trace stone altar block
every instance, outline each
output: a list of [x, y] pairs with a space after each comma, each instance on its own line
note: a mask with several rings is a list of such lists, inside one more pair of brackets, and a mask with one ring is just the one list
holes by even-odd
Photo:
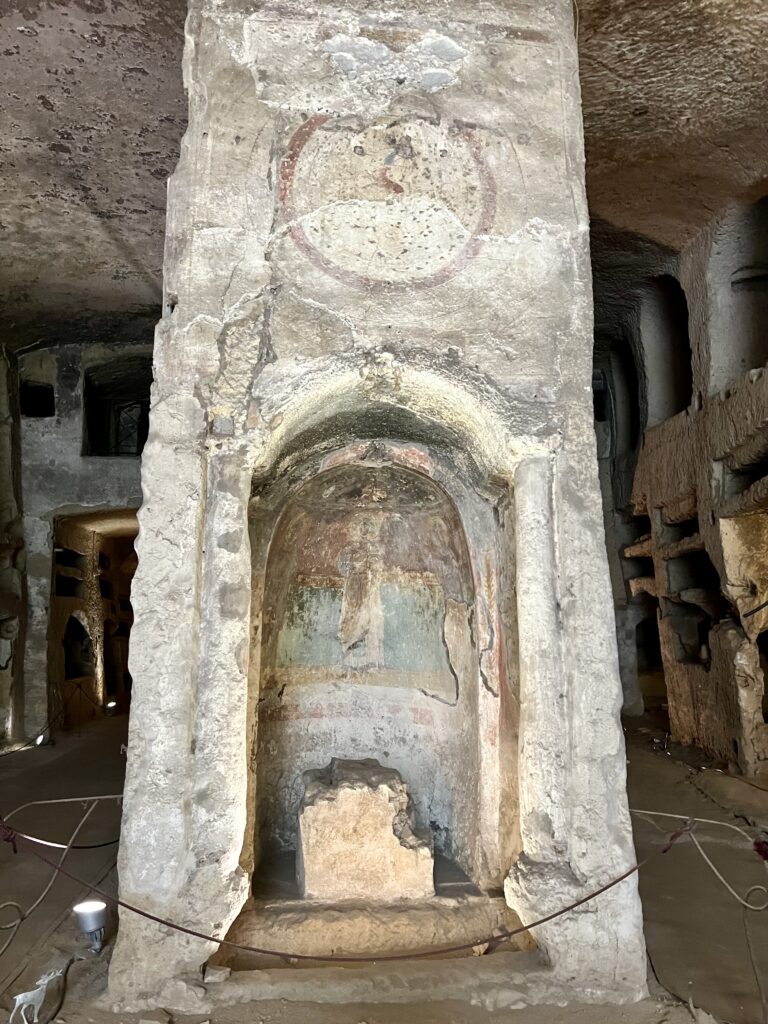
[[413, 808], [405, 784], [397, 770], [382, 767], [376, 759], [346, 760], [333, 758], [326, 768], [303, 772], [305, 791], [299, 814], [299, 836], [297, 858], [297, 878], [300, 890], [305, 897], [327, 901], [364, 900], [389, 902], [402, 899], [422, 899], [434, 896], [432, 836], [428, 831], [415, 829]]

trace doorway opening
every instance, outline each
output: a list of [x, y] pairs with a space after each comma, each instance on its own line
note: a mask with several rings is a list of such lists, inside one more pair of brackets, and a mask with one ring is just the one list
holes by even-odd
[[54, 525], [53, 573], [49, 622], [48, 659], [49, 700], [52, 708], [62, 708], [58, 724], [65, 729], [76, 728], [102, 714], [116, 715], [128, 712], [132, 682], [128, 666], [128, 655], [133, 613], [130, 597], [132, 581], [137, 562], [133, 544], [138, 530], [135, 511], [131, 510], [109, 510], [57, 518]]

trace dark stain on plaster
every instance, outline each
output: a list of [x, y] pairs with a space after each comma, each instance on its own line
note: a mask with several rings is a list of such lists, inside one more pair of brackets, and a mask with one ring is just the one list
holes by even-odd
[[216, 493], [230, 495], [238, 500], [243, 497], [243, 489], [241, 475], [239, 469], [230, 465], [218, 465], [215, 486]]
[[449, 461], [471, 485], [482, 491], [485, 479], [480, 468], [471, 455], [464, 437], [445, 422], [435, 420], [403, 407], [371, 399], [363, 410], [329, 410], [328, 418], [311, 425], [291, 439], [285, 446], [282, 460], [266, 477], [254, 480], [253, 495], [269, 485], [273, 477], [282, 475], [292, 463], [306, 461], [307, 457], [338, 449], [351, 441], [388, 440], [399, 441], [407, 440], [415, 444], [423, 444], [447, 457]]
[[232, 530], [224, 533], [218, 538], [217, 543], [218, 547], [231, 553], [235, 553], [240, 550], [242, 543], [242, 530]]
[[221, 584], [218, 589], [219, 606], [222, 617], [226, 619], [242, 621], [247, 616], [250, 602], [248, 593], [241, 586], [233, 584]]

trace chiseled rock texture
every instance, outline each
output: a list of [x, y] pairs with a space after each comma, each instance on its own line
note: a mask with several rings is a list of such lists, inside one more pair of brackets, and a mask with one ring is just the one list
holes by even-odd
[[335, 759], [326, 768], [303, 772], [305, 791], [299, 814], [299, 846], [297, 854], [297, 878], [300, 890], [305, 897], [327, 901], [352, 900], [392, 901], [402, 899], [423, 899], [434, 895], [432, 833], [415, 829], [413, 808], [404, 783], [397, 771], [383, 767], [374, 758], [357, 761]]
[[[592, 307], [577, 54], [571, 0], [521, 0], [492, 6], [477, 0], [324, 4], [239, 0], [191, 0], [183, 68], [190, 102], [189, 126], [170, 187], [165, 264], [165, 315], [157, 330], [150, 435], [142, 459], [142, 491], [130, 669], [134, 680], [120, 863], [121, 896], [131, 903], [204, 932], [225, 935], [245, 903], [257, 856], [258, 767], [262, 704], [262, 615], [266, 553], [281, 507], [303, 484], [338, 465], [393, 465], [435, 481], [456, 507], [466, 534], [473, 587], [461, 593], [467, 643], [446, 610], [445, 646], [471, 715], [452, 719], [448, 691], [416, 691], [405, 716], [399, 688], [354, 719], [346, 710], [355, 687], [309, 709], [298, 684], [271, 690], [269, 729], [299, 725], [312, 738], [329, 723], [345, 745], [350, 732], [372, 735], [370, 716], [406, 721], [416, 742], [442, 721], [466, 732], [466, 797], [475, 814], [460, 843], [471, 878], [490, 888], [506, 882], [506, 899], [525, 923], [564, 907], [627, 870], [635, 861], [625, 790], [625, 751], [618, 717], [621, 698], [598, 484], [592, 402]], [[539, 928], [536, 936], [550, 976], [577, 1000], [632, 1000], [645, 992], [645, 959], [637, 881], [633, 876], [582, 908]], [[172, 932], [125, 912], [110, 970], [110, 996], [123, 1007], [153, 1003], [168, 977], [195, 976], [216, 945]], [[355, 757], [389, 757], [384, 743]], [[342, 755], [336, 741], [312, 763]], [[397, 768], [414, 794], [404, 755]]]
[[[374, 957], [411, 950], [426, 951], [467, 944], [467, 948], [445, 956], [482, 955], [489, 947], [483, 940], [498, 934], [498, 930], [513, 931], [521, 927], [520, 919], [501, 896], [465, 894], [437, 895], [427, 900], [401, 900], [389, 903], [365, 901], [320, 902], [304, 899], [256, 899], [248, 903], [227, 937], [241, 945], [273, 950], [289, 950], [295, 954]], [[223, 946], [215, 955], [215, 962], [238, 971], [252, 971], [275, 967], [274, 957]], [[520, 932], [503, 948], [519, 952], [536, 950], [536, 943], [530, 933]], [[210, 961], [206, 973], [206, 986], [209, 979]]]

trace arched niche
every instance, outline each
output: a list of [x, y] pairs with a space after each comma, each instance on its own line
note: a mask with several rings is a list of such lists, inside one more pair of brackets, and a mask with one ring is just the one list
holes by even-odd
[[96, 669], [96, 659], [92, 640], [90, 634], [79, 618], [70, 614], [65, 627], [62, 642], [64, 653], [64, 681], [93, 677]]
[[710, 302], [710, 393], [716, 392], [735, 382], [749, 370], [763, 367], [768, 360], [768, 332], [765, 325], [768, 320], [768, 195], [749, 206], [739, 206], [733, 209], [721, 223], [714, 237], [708, 269], [708, 286]]
[[665, 274], [651, 279], [643, 290], [640, 308], [640, 333], [645, 365], [647, 408], [647, 426], [651, 427], [685, 410], [691, 403], [693, 386], [692, 359], [689, 331], [689, 312], [685, 292], [675, 277]]
[[472, 631], [474, 589], [465, 535], [455, 504], [433, 480], [405, 468], [356, 464], [333, 468], [309, 480], [286, 502], [269, 549], [264, 597], [259, 704], [258, 780], [260, 837], [263, 848], [294, 849], [303, 770], [325, 766], [331, 758], [375, 758], [399, 771], [408, 785], [421, 825], [432, 829], [438, 851], [467, 864], [476, 827], [477, 788], [477, 658]]
[[501, 483], [482, 485], [448, 457], [410, 442], [360, 441], [314, 455], [255, 485], [249, 513], [252, 560], [252, 620], [249, 683], [252, 731], [248, 802], [251, 821], [241, 863], [256, 874], [274, 869], [273, 855], [294, 850], [302, 771], [327, 765], [331, 758], [374, 758], [400, 772], [415, 804], [418, 826], [433, 830], [436, 852], [455, 862], [481, 887], [499, 887], [517, 848], [517, 664], [514, 574], [514, 539], [507, 507], [511, 497]]

